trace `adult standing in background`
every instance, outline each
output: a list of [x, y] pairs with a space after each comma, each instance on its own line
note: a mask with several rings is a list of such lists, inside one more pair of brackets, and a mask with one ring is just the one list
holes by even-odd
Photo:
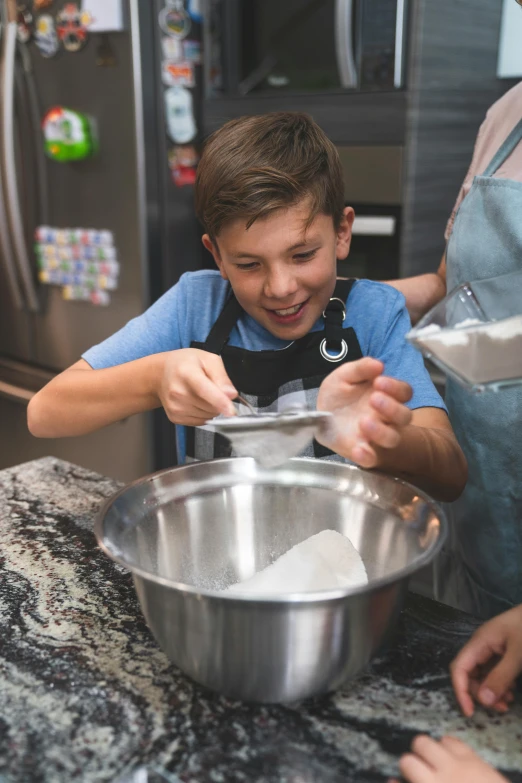
[[[495, 393], [471, 394], [448, 378], [446, 401], [453, 427], [469, 465], [468, 484], [461, 498], [449, 507], [450, 535], [436, 567], [436, 597], [486, 620], [522, 601], [522, 386], [507, 388]], [[463, 283], [503, 275], [522, 269], [522, 86], [520, 82], [490, 108], [478, 134], [471, 164], [446, 229], [446, 251], [437, 273], [392, 282], [405, 296], [412, 320], [416, 320], [453, 288]]]

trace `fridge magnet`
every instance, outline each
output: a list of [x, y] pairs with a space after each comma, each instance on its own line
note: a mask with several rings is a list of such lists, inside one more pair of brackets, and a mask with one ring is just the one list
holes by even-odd
[[31, 40], [33, 33], [33, 16], [29, 9], [24, 5], [19, 5], [17, 8], [17, 37], [19, 42], [25, 44]]
[[54, 0], [34, 0], [33, 4], [34, 10], [35, 12], [39, 12], [48, 8], [52, 5], [53, 1]]
[[63, 289], [63, 298], [67, 301], [80, 301], [89, 302], [96, 306], [106, 306], [110, 304], [111, 299], [109, 294], [105, 291], [96, 290], [84, 285], [66, 285]]
[[55, 56], [59, 49], [59, 42], [53, 17], [47, 14], [39, 16], [36, 21], [35, 30], [35, 42], [41, 54], [45, 58], [51, 58]]
[[165, 60], [173, 62], [179, 62], [186, 58], [184, 51], [183, 42], [171, 37], [165, 36], [162, 39], [162, 48], [164, 61]]
[[89, 33], [95, 33], [121, 32], [125, 30], [124, 8], [123, 0], [82, 0], [81, 5], [83, 10], [90, 14]]
[[159, 24], [162, 30], [168, 35], [176, 39], [181, 40], [185, 39], [188, 35], [192, 26], [191, 19], [185, 8], [183, 0], [167, 0], [167, 6], [159, 13]]
[[202, 0], [188, 0], [188, 12], [190, 16], [194, 21], [201, 24], [203, 20], [201, 4], [202, 6]]
[[193, 65], [189, 62], [184, 62], [178, 63], [170, 61], [164, 61], [162, 64], [162, 80], [164, 85], [169, 86], [174, 86], [178, 85], [183, 87], [190, 88], [195, 86], [194, 70]]
[[67, 3], [56, 17], [56, 26], [59, 38], [66, 50], [70, 52], [77, 52], [85, 46], [88, 38], [88, 27], [92, 19], [91, 15], [87, 12], [81, 11], [76, 3]]
[[193, 101], [191, 93], [185, 88], [181, 86], [174, 86], [167, 89], [164, 96], [167, 131], [170, 138], [174, 143], [183, 144], [191, 142], [194, 138], [197, 132], [195, 121], [193, 114]]
[[37, 260], [39, 281], [43, 284], [61, 286], [63, 297], [68, 300], [91, 302], [96, 305], [104, 305], [110, 302], [109, 291], [117, 290], [120, 271], [113, 233], [107, 230], [77, 229], [59, 229], [41, 225], [35, 232], [35, 252]]
[[177, 146], [172, 148], [169, 152], [169, 167], [171, 171], [172, 180], [177, 187], [182, 187], [195, 184], [196, 176], [196, 169], [199, 157], [194, 146]]
[[184, 59], [196, 65], [201, 64], [201, 45], [199, 41], [193, 40], [186, 40], [182, 42], [183, 49]]
[[44, 118], [42, 124], [45, 141], [45, 150], [48, 157], [60, 163], [84, 160], [95, 153], [95, 144], [90, 121], [85, 115], [62, 107], [55, 107], [48, 112]]
[[117, 58], [114, 50], [111, 44], [108, 34], [104, 33], [100, 35], [100, 39], [96, 51], [96, 65], [99, 67], [115, 67], [117, 64]]

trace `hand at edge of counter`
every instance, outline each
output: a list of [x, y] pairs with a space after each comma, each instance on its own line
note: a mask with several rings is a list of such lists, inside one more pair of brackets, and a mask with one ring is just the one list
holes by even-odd
[[518, 676], [522, 671], [522, 604], [491, 619], [478, 629], [456, 657], [450, 667], [452, 681], [456, 696], [463, 713], [469, 717], [474, 713], [474, 700], [486, 707], [502, 713], [506, 712], [513, 698], [512, 689]]
[[[476, 754], [468, 745], [453, 737], [443, 737], [439, 742], [426, 735], [419, 735], [413, 740], [411, 752], [403, 755], [400, 760], [399, 765], [401, 774], [408, 783], [462, 783], [509, 783], [506, 778], [499, 773]], [[398, 779], [390, 779], [389, 783], [399, 783]]]

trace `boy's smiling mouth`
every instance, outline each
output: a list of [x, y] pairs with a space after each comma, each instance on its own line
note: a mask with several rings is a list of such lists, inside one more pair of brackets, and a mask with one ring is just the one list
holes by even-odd
[[288, 308], [274, 309], [264, 308], [270, 317], [277, 321], [280, 324], [294, 323], [296, 320], [300, 319], [309, 300], [305, 300], [305, 301]]

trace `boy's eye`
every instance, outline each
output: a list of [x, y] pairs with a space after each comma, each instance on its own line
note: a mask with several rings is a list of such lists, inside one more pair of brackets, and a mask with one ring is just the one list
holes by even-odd
[[236, 264], [236, 268], [245, 271], [251, 270], [257, 267], [257, 262], [250, 262], [252, 263], [242, 264]]
[[304, 261], [312, 259], [316, 254], [317, 253], [317, 249], [313, 249], [315, 250], [308, 251], [304, 253], [297, 254], [293, 257], [300, 261]]

